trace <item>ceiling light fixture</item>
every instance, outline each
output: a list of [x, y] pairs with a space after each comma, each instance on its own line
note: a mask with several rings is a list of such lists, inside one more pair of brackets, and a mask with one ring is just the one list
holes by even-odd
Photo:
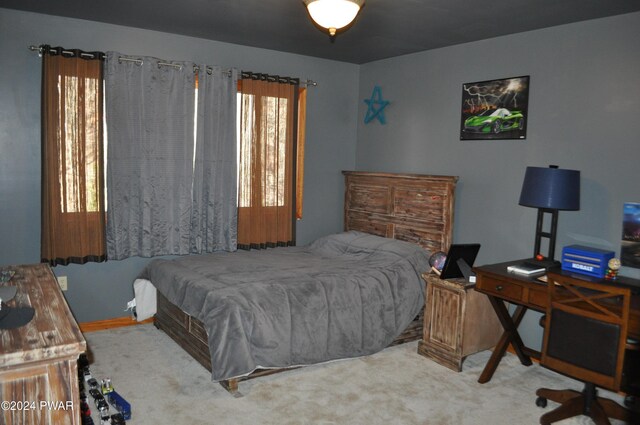
[[311, 17], [316, 24], [328, 30], [330, 37], [336, 36], [336, 31], [349, 25], [355, 18], [363, 5], [365, 0], [303, 0]]

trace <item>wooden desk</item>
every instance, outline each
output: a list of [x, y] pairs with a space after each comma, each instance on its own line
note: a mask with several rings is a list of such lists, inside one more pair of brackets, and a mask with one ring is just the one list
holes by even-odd
[[17, 271], [7, 285], [17, 285], [17, 293], [15, 299], [9, 302], [9, 306], [32, 306], [35, 310], [35, 315], [29, 323], [21, 327], [13, 329], [0, 329], [0, 401], [4, 402], [0, 414], [0, 424], [80, 424], [80, 410], [78, 384], [77, 359], [86, 348], [86, 343], [73, 317], [50, 268], [45, 264], [28, 265], [3, 267], [2, 268]]
[[[540, 352], [525, 346], [517, 330], [519, 325], [527, 310], [531, 309], [540, 312], [545, 312], [547, 304], [547, 290], [546, 283], [538, 281], [535, 277], [529, 277], [507, 272], [507, 266], [527, 260], [517, 260], [473, 268], [477, 278], [475, 290], [487, 295], [491, 304], [499, 319], [504, 331], [494, 349], [493, 353], [478, 380], [479, 384], [490, 381], [510, 343], [522, 364], [528, 366], [532, 364], [531, 358], [540, 359]], [[593, 279], [588, 276], [565, 272], [557, 268], [554, 272], [570, 275], [581, 279], [609, 284], [619, 284], [631, 287], [633, 292], [628, 331], [629, 336], [636, 339], [640, 339], [640, 282], [635, 280], [622, 278], [618, 281], [613, 282], [604, 280]], [[505, 301], [517, 305], [512, 316], [508, 312]]]

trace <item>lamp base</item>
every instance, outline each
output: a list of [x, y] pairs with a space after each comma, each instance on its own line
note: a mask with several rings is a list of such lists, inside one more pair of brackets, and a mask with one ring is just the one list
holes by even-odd
[[526, 263], [529, 264], [534, 265], [541, 268], [544, 267], [547, 271], [552, 268], [561, 266], [561, 263], [558, 261], [548, 259], [544, 259], [540, 260], [535, 258], [530, 259], [526, 260]]
[[[546, 258], [553, 260], [555, 255], [555, 250], [558, 216], [558, 210], [554, 209], [538, 208], [537, 216], [536, 231], [534, 251], [534, 257], [541, 255], [541, 241], [543, 237], [548, 239], [548, 254]], [[551, 226], [548, 232], [543, 231], [543, 222], [545, 213], [551, 214]]]

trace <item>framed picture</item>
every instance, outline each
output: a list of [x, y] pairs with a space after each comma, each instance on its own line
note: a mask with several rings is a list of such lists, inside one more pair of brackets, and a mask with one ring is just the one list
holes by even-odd
[[623, 228], [621, 246], [621, 265], [636, 268], [640, 268], [640, 203], [625, 203], [623, 209]]
[[525, 139], [528, 117], [529, 76], [517, 77], [462, 84], [462, 100], [460, 140], [470, 140]]

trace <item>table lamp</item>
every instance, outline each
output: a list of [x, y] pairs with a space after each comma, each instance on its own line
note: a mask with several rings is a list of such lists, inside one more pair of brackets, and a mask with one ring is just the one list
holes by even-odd
[[[580, 171], [575, 170], [561, 169], [556, 165], [551, 165], [547, 168], [541, 167], [527, 167], [520, 197], [519, 204], [528, 207], [538, 208], [534, 254], [534, 258], [540, 259], [541, 238], [549, 238], [547, 261], [554, 263], [558, 215], [559, 210], [580, 210]], [[544, 213], [551, 213], [551, 227], [549, 232], [543, 231]]]

